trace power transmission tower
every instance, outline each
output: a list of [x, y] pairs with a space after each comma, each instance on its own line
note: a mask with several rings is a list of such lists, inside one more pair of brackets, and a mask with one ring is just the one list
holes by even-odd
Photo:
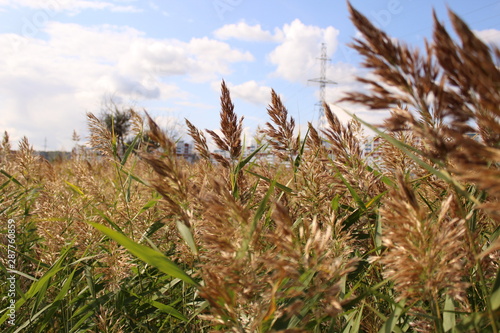
[[326, 78], [326, 70], [327, 62], [332, 60], [327, 57], [327, 53], [326, 44], [322, 42], [321, 49], [321, 56], [317, 59], [321, 61], [320, 64], [320, 77], [318, 78], [307, 80], [313, 82], [319, 83], [320, 89], [320, 101], [315, 105], [319, 105], [319, 117], [320, 127], [323, 118], [324, 112], [324, 108], [323, 103], [325, 100], [325, 89], [327, 84], [335, 84], [337, 83]]

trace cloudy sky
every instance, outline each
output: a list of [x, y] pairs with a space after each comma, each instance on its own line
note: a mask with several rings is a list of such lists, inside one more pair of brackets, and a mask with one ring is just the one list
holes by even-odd
[[[132, 0], [0, 0], [0, 130], [8, 132], [14, 142], [26, 135], [37, 150], [70, 150], [73, 146], [72, 133], [75, 129], [84, 139], [87, 134], [85, 112], [99, 113], [110, 99], [121, 106], [147, 110], [164, 126], [172, 126], [186, 118], [200, 128], [217, 129], [218, 123], [220, 82], [223, 78], [230, 88], [237, 114], [245, 116], [246, 131], [250, 135], [258, 125], [267, 122], [266, 109], [272, 88], [281, 95], [289, 111], [300, 124], [318, 119], [318, 86], [307, 80], [319, 77], [319, 56], [322, 42], [326, 44], [329, 59], [327, 78], [338, 83], [327, 87], [326, 94], [327, 101], [334, 102], [346, 91], [360, 88], [354, 79], [354, 75], [363, 75], [357, 54], [346, 46], [356, 34], [348, 16], [346, 0], [166, 0], [162, 1]], [[392, 36], [419, 47], [432, 31], [432, 7], [436, 10], [441, 20], [449, 25], [445, 0], [351, 0], [353, 5]], [[484, 0], [448, 0], [449, 6], [463, 18], [479, 35], [490, 43], [500, 44], [500, 1]], [[376, 122], [383, 117], [383, 113], [368, 112], [353, 106], [353, 110], [369, 121]]]

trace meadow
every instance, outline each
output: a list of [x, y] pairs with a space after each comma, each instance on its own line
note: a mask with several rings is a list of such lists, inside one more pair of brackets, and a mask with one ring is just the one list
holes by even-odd
[[[78, 147], [71, 158], [50, 162], [38, 157], [25, 137], [16, 149], [6, 133], [0, 146], [1, 281], [0, 324], [2, 332], [466, 332], [500, 332], [500, 50], [479, 40], [462, 20], [450, 12], [455, 40], [436, 17], [433, 38], [422, 51], [394, 41], [351, 7], [352, 21], [363, 36], [352, 43], [372, 75], [358, 79], [369, 88], [364, 92], [350, 92], [344, 99], [371, 109], [392, 110], [382, 126], [369, 125], [354, 115], [348, 124], [341, 123], [328, 104], [324, 104], [325, 127], [318, 128], [310, 124], [306, 133], [297, 133], [296, 125], [276, 91], [271, 94], [268, 108], [269, 122], [263, 125], [255, 152], [246, 155], [242, 135], [243, 119], [238, 116], [224, 81], [221, 86], [220, 130], [204, 131], [185, 121], [199, 158], [194, 164], [176, 155], [176, 143], [146, 114], [130, 111], [131, 141], [125, 144], [105, 122], [88, 113], [91, 151]], [[363, 125], [375, 132], [383, 143], [370, 155], [364, 153]], [[212, 153], [207, 146], [209, 138], [225, 154]], [[262, 157], [263, 152], [274, 155], [274, 163]]]

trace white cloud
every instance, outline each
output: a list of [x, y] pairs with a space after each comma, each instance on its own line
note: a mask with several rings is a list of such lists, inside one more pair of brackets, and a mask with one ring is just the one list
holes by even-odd
[[51, 14], [64, 11], [74, 14], [82, 11], [83, 10], [109, 10], [113, 12], [140, 12], [140, 9], [131, 5], [124, 5], [116, 4], [124, 1], [100, 1], [78, 0], [5, 0], [0, 2], [0, 6], [13, 8], [26, 7], [34, 9], [39, 9], [43, 11], [47, 14]]
[[195, 81], [205, 81], [213, 79], [218, 76], [225, 75], [231, 73], [229, 66], [230, 63], [245, 61], [253, 61], [254, 58], [250, 52], [243, 52], [232, 48], [229, 44], [204, 37], [205, 38], [193, 38], [187, 46], [187, 51], [196, 56], [192, 69], [191, 78]]
[[[241, 99], [249, 103], [257, 105], [269, 105], [271, 98], [271, 87], [266, 86], [252, 80], [236, 85], [231, 82], [225, 81], [226, 85], [230, 92], [231, 97], [234, 103], [235, 98]], [[221, 81], [212, 81], [210, 85], [212, 90], [218, 94], [220, 94], [221, 90]]]
[[189, 96], [172, 82], [174, 76], [182, 75], [192, 80], [201, 82], [219, 77], [230, 72], [232, 63], [253, 60], [252, 54], [234, 49], [226, 43], [206, 38], [192, 40], [188, 42], [147, 38], [142, 32], [132, 28], [106, 25], [93, 27], [85, 27], [75, 24], [49, 22], [43, 29], [44, 35], [49, 36], [43, 40], [11, 34], [0, 34], [0, 48], [3, 54], [0, 60], [0, 107], [4, 110], [1, 129], [17, 128], [25, 130], [11, 136], [14, 141], [25, 135], [37, 142], [35, 148], [40, 149], [47, 129], [51, 128], [48, 143], [50, 149], [72, 148], [71, 135], [74, 128], [80, 133], [85, 132], [84, 113], [88, 111], [98, 111], [103, 97], [111, 95], [119, 100], [130, 101], [160, 100], [181, 101]]
[[313, 77], [319, 76], [319, 63], [317, 59], [320, 54], [320, 47], [321, 43], [326, 43], [327, 47], [327, 56], [331, 56], [337, 48], [339, 31], [333, 27], [321, 28], [317, 26], [305, 25], [297, 19], [290, 24], [285, 24], [281, 31], [283, 35], [282, 43], [273, 50], [269, 55], [269, 60], [278, 67], [273, 75], [278, 76], [291, 81], [300, 82], [305, 82]]
[[243, 83], [239, 85], [233, 85], [227, 84], [232, 96], [242, 99], [253, 104], [260, 105], [267, 105], [270, 103], [271, 95], [271, 88], [266, 86], [259, 85], [256, 81], [252, 80]]
[[489, 44], [495, 44], [498, 48], [500, 45], [500, 30], [492, 29], [486, 29], [488, 30], [474, 31], [476, 35], [486, 43]]
[[236, 24], [231, 24], [225, 25], [214, 32], [214, 35], [218, 38], [224, 40], [230, 39], [232, 38], [247, 41], [276, 41], [280, 39], [282, 34], [279, 30], [276, 30], [276, 34], [273, 35], [271, 32], [263, 30], [260, 24], [254, 25], [252, 26], [242, 21]]

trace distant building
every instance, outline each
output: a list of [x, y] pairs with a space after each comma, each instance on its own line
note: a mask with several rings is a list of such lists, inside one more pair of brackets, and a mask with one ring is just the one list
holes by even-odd
[[384, 142], [384, 141], [381, 137], [377, 136], [378, 137], [375, 137], [371, 140], [365, 143], [363, 150], [363, 155], [367, 160], [370, 163], [378, 163], [381, 159], [382, 154], [381, 149], [381, 147]]
[[196, 155], [194, 152], [194, 148], [192, 143], [182, 140], [177, 142], [176, 147], [176, 155], [184, 158], [188, 161], [193, 163], [196, 159]]
[[176, 147], [176, 154], [179, 156], [187, 156], [192, 154], [193, 152], [193, 145], [190, 143], [189, 143], [182, 140], [180, 141], [178, 141]]

